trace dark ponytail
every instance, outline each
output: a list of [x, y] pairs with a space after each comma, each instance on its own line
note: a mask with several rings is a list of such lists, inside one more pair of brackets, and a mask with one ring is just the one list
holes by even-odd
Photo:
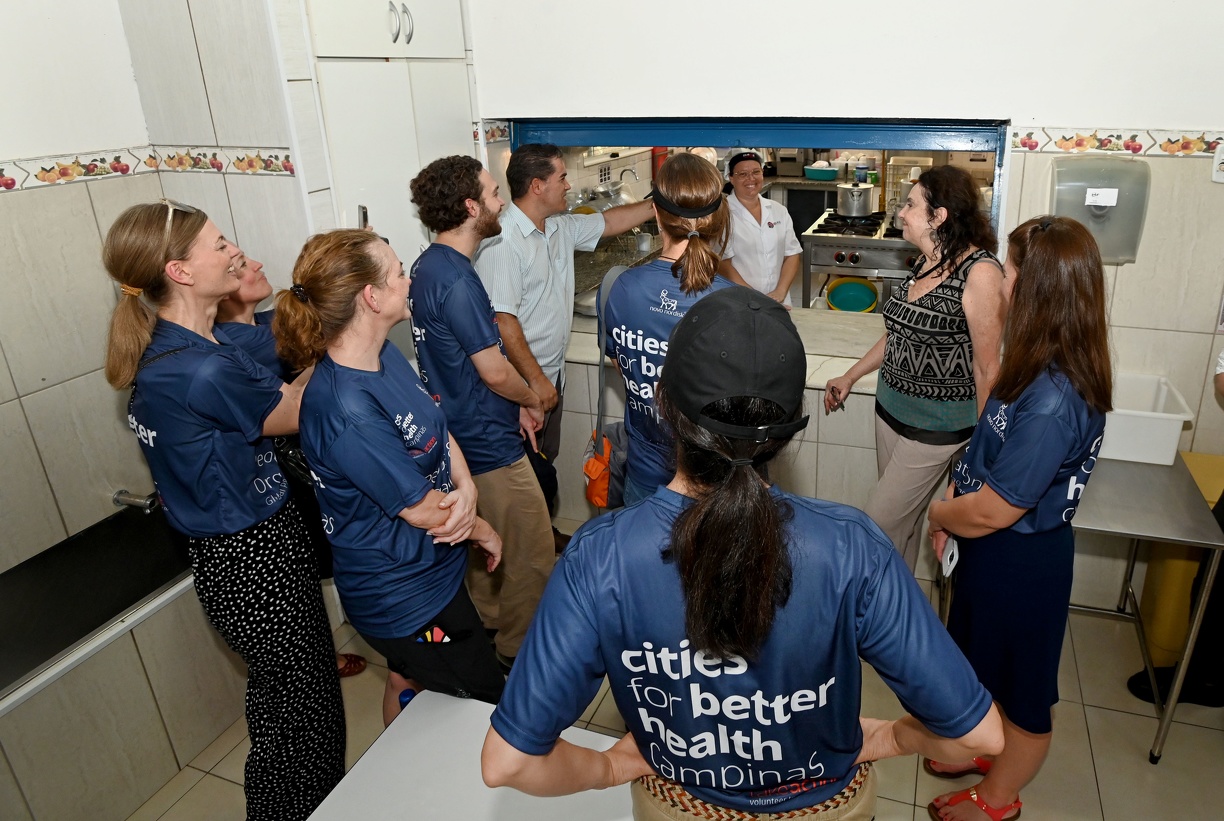
[[[685, 602], [685, 632], [696, 648], [724, 658], [733, 655], [754, 659], [770, 633], [777, 609], [786, 604], [791, 592], [792, 569], [785, 526], [794, 514], [789, 504], [769, 493], [767, 464], [789, 443], [791, 437], [770, 439], [762, 443], [725, 437], [698, 426], [672, 405], [662, 388], [655, 399], [661, 415], [675, 433], [678, 470], [692, 483], [696, 501], [676, 519], [664, 558], [677, 563]], [[789, 422], [802, 414], [802, 406], [789, 419], [773, 401], [751, 397], [736, 397], [709, 404], [702, 413], [717, 421], [754, 427]]]

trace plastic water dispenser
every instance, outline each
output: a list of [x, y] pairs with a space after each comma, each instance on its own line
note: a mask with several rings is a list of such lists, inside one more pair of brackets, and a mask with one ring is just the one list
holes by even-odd
[[1134, 263], [1140, 242], [1145, 218], [1150, 186], [1150, 169], [1146, 161], [1136, 158], [1093, 157], [1058, 157], [1054, 159], [1053, 170], [1052, 213], [1058, 216], [1070, 217], [1082, 223], [1096, 239], [1104, 264]]

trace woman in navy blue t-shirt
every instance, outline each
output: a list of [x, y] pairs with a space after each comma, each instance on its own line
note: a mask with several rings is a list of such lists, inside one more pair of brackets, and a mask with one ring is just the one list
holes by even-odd
[[196, 591], [211, 624], [248, 665], [246, 714], [251, 742], [244, 783], [248, 819], [306, 819], [344, 773], [345, 723], [331, 636], [310, 543], [275, 456], [271, 437], [296, 432], [301, 393], [309, 372], [290, 385], [260, 365], [213, 323], [219, 302], [239, 287], [233, 246], [202, 211], [169, 200], [130, 207], [112, 225], [103, 248], [104, 265], [123, 293], [112, 317], [106, 364], [106, 378], [117, 389], [131, 389], [128, 422], [139, 442], [170, 524], [187, 538]]
[[382, 712], [387, 724], [400, 712], [399, 696], [405, 689], [429, 689], [496, 702], [505, 683], [480, 619], [464, 587], [468, 539], [485, 551], [490, 573], [501, 558], [501, 540], [486, 521], [476, 516], [477, 491], [462, 453], [449, 432], [445, 415], [400, 351], [386, 339], [391, 327], [409, 317], [409, 280], [393, 249], [368, 230], [340, 230], [314, 236], [306, 243], [295, 266], [292, 287], [278, 295], [273, 326], [280, 355], [294, 367], [317, 366], [301, 406], [301, 443], [310, 467], [334, 559], [334, 579], [347, 616], [368, 644], [387, 658], [389, 671]]
[[[625, 385], [626, 399], [624, 422], [628, 439], [624, 499], [625, 506], [639, 502], [670, 481], [676, 470], [672, 432], [660, 420], [654, 396], [666, 357], [669, 334], [695, 301], [715, 290], [732, 286], [731, 281], [716, 275], [721, 258], [715, 249], [727, 246], [730, 229], [730, 216], [719, 173], [709, 162], [691, 153], [680, 153], [667, 160], [660, 169], [652, 197], [663, 244], [660, 256], [623, 273], [611, 286], [604, 311], [605, 353], [616, 361]], [[603, 305], [602, 293], [596, 304]]]
[[1004, 714], [1005, 752], [994, 758], [955, 763], [923, 762], [926, 771], [941, 778], [984, 773], [984, 779], [973, 788], [941, 795], [928, 806], [932, 819], [981, 818], [979, 810], [997, 821], [1020, 814], [1019, 790], [1035, 777], [1048, 751], [1052, 735], [1052, 707], [1058, 702], [1057, 673], [1070, 599], [1074, 541], [1070, 523], [1097, 458], [1112, 393], [1102, 265], [1095, 240], [1082, 225], [1068, 218], [1036, 217], [1010, 233], [1005, 274], [1013, 286], [1012, 305], [1004, 337], [1005, 356], [998, 379], [943, 500], [932, 502], [928, 518], [935, 551], [941, 558], [950, 533], [960, 538], [960, 555], [948, 628]]

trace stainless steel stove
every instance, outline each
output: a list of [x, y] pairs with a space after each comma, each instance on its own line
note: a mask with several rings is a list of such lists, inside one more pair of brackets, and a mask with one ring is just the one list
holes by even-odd
[[820, 283], [817, 295], [832, 278], [843, 276], [857, 276], [872, 281], [880, 292], [875, 311], [880, 309], [895, 288], [907, 278], [919, 255], [918, 249], [901, 237], [901, 230], [893, 227], [891, 216], [881, 211], [865, 217], [844, 217], [829, 209], [800, 236], [803, 249], [803, 277], [802, 298], [804, 307], [811, 307], [813, 277]]

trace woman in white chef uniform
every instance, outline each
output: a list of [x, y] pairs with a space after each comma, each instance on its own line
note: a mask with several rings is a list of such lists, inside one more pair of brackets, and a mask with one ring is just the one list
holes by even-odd
[[728, 198], [732, 225], [731, 237], [718, 271], [723, 277], [766, 294], [790, 308], [789, 290], [800, 268], [801, 246], [794, 232], [793, 223], [784, 206], [760, 195], [764, 183], [762, 159], [757, 152], [749, 150], [734, 150], [725, 161], [725, 173], [733, 190]]

